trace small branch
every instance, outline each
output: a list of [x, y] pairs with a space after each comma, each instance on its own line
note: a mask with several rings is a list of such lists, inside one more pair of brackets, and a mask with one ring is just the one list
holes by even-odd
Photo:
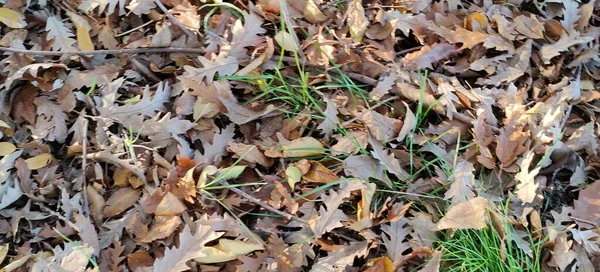
[[84, 202], [85, 206], [84, 207], [86, 216], [89, 216], [91, 214], [88, 196], [87, 187], [86, 167], [87, 165], [87, 148], [88, 142], [87, 138], [88, 130], [88, 125], [89, 121], [85, 118], [83, 120], [82, 142], [83, 140], [82, 147], [83, 148], [82, 165], [83, 188]]
[[188, 37], [195, 40], [197, 39], [196, 35], [192, 33], [189, 29], [169, 12], [169, 11], [163, 4], [160, 0], [154, 0], [155, 3], [163, 12], [169, 19], [172, 23], [179, 27]]
[[127, 35], [128, 34], [136, 31], [142, 28], [155, 22], [157, 22], [152, 20], [141, 25], [126, 31], [121, 33], [114, 36], [115, 38]]
[[138, 48], [128, 49], [106, 50], [80, 51], [47, 51], [31, 50], [11, 48], [4, 47], [0, 47], [0, 52], [6, 52], [22, 54], [28, 55], [47, 56], [60, 56], [72, 54], [75, 55], [109, 55], [126, 54], [157, 53], [166, 53], [199, 54], [204, 54], [205, 50], [201, 48], [198, 49], [194, 48], [174, 48], [170, 47], [162, 48]]
[[262, 201], [254, 197], [235, 187], [229, 187], [232, 185], [227, 182], [228, 181], [222, 180], [218, 182], [223, 186], [227, 186], [229, 190], [230, 190], [245, 198], [249, 201], [262, 207], [267, 210], [279, 215], [289, 220], [293, 220], [300, 223], [308, 225], [308, 221], [305, 220], [293, 215], [286, 212], [280, 211], [268, 205]]
[[87, 159], [95, 160], [100, 161], [111, 163], [115, 165], [126, 169], [137, 176], [141, 180], [145, 182], [146, 178], [143, 171], [137, 167], [131, 164], [126, 160], [119, 159], [116, 155], [112, 154], [110, 149], [86, 155]]

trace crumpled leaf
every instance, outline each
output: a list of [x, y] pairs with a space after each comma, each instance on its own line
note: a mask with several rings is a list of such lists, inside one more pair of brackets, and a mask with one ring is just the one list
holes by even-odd
[[378, 141], [386, 143], [394, 139], [398, 134], [401, 129], [402, 125], [402, 121], [385, 116], [377, 112], [370, 110], [363, 115], [361, 119], [365, 124], [371, 133]]
[[350, 34], [354, 41], [357, 42], [361, 41], [369, 25], [369, 21], [365, 15], [365, 12], [361, 1], [357, 0], [353, 0], [352, 2], [348, 4], [348, 8], [346, 13], [347, 19], [347, 23], [350, 28]]
[[237, 71], [239, 66], [238, 61], [235, 57], [231, 56], [223, 57], [218, 57], [214, 60], [210, 60], [202, 56], [198, 56], [198, 61], [202, 64], [202, 68], [198, 68], [188, 65], [184, 66], [185, 71], [182, 77], [191, 79], [197, 82], [202, 82], [205, 78], [207, 84], [212, 83], [214, 78], [217, 73], [221, 76], [225, 76], [232, 75]]
[[141, 195], [141, 190], [136, 190], [130, 187], [123, 187], [114, 192], [111, 196], [106, 202], [103, 212], [105, 217], [111, 217], [120, 214], [131, 207], [135, 203], [136, 203]]
[[539, 52], [542, 60], [545, 64], [551, 64], [551, 59], [561, 54], [561, 52], [567, 51], [570, 47], [579, 44], [587, 43], [593, 40], [594, 38], [590, 36], [580, 36], [580, 33], [576, 31], [573, 31], [569, 34], [563, 33], [560, 38], [556, 43], [550, 44], [545, 44], [540, 48]]

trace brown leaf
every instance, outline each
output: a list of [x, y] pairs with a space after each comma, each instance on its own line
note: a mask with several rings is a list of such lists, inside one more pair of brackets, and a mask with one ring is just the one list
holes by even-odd
[[516, 161], [518, 155], [519, 155], [528, 149], [524, 145], [529, 138], [529, 133], [523, 130], [526, 128], [512, 123], [505, 128], [501, 131], [499, 136], [497, 136], [497, 140], [496, 155], [501, 163], [502, 163], [502, 167], [507, 167]]
[[155, 271], [175, 272], [186, 271], [191, 268], [186, 263], [195, 258], [204, 257], [205, 253], [202, 250], [205, 244], [220, 237], [223, 234], [216, 233], [209, 227], [198, 224], [193, 235], [190, 228], [187, 224], [180, 234], [178, 240], [179, 242], [177, 248], [174, 244], [171, 248], [166, 249], [163, 257], [155, 260], [153, 266]]
[[378, 141], [386, 143], [392, 140], [397, 137], [401, 129], [402, 125], [402, 121], [385, 116], [372, 110], [368, 110], [368, 112], [363, 115], [361, 119], [365, 124], [369, 130], [369, 131]]
[[137, 271], [138, 268], [150, 267], [152, 266], [154, 262], [154, 258], [151, 257], [148, 252], [142, 251], [137, 251], [127, 255], [127, 263], [129, 267], [129, 269], [133, 271]]
[[538, 21], [534, 14], [530, 14], [530, 16], [528, 17], [524, 15], [520, 15], [514, 18], [515, 25], [515, 29], [520, 33], [531, 39], [544, 39], [543, 31], [544, 33], [544, 28], [543, 24]]
[[178, 215], [184, 212], [186, 208], [183, 204], [173, 193], [169, 192], [163, 197], [163, 198], [156, 208], [155, 215], [171, 216]]
[[[571, 213], [573, 217], [580, 218], [585, 220], [589, 222], [597, 222], [600, 217], [600, 181], [595, 181], [594, 183], [587, 185], [584, 189], [580, 191], [578, 199], [574, 201], [574, 209]], [[590, 228], [594, 227], [594, 226], [584, 221], [578, 221], [578, 226], [586, 228]]]
[[106, 205], [103, 212], [106, 218], [121, 214], [123, 212], [132, 206], [137, 202], [142, 192], [134, 189], [130, 187], [123, 187], [114, 192], [111, 196], [106, 202]]
[[332, 171], [320, 163], [316, 161], [309, 161], [311, 166], [309, 171], [305, 174], [303, 176], [304, 179], [310, 182], [319, 183], [328, 183], [333, 182], [339, 180], [339, 177]]
[[136, 240], [143, 243], [149, 243], [155, 240], [162, 239], [167, 237], [171, 235], [179, 226], [182, 222], [179, 216], [155, 216], [151, 229], [143, 236], [139, 237], [136, 237]]
[[228, 146], [228, 150], [236, 154], [238, 158], [241, 158], [246, 161], [252, 163], [257, 163], [264, 166], [269, 167], [274, 162], [268, 158], [260, 151], [256, 145], [248, 145], [240, 143], [230, 142]]

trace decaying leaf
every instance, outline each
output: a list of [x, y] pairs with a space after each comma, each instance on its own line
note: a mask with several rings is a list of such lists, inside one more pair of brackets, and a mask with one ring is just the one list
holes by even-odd
[[136, 203], [141, 195], [141, 191], [134, 189], [130, 187], [123, 187], [114, 192], [111, 196], [106, 202], [103, 212], [105, 217], [111, 217], [120, 214], [131, 207], [135, 203]]

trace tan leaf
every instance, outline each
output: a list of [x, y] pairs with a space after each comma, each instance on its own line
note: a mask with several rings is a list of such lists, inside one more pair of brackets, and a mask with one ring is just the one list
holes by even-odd
[[279, 31], [273, 38], [282, 49], [286, 51], [293, 52], [297, 52], [299, 48], [295, 40], [292, 35], [285, 31]]
[[404, 261], [406, 257], [403, 253], [410, 248], [408, 237], [411, 233], [411, 229], [410, 226], [407, 226], [407, 222], [404, 218], [394, 222], [390, 222], [390, 224], [382, 224], [381, 228], [384, 234], [381, 235], [382, 244], [386, 247], [387, 255], [393, 262], [397, 266], [401, 265]]
[[365, 131], [351, 130], [353, 131], [348, 131], [346, 135], [340, 134], [334, 135], [334, 137], [337, 141], [337, 143], [331, 147], [332, 155], [335, 156], [345, 154], [356, 154], [361, 148], [364, 149], [368, 146], [368, 135]]
[[378, 141], [386, 143], [394, 139], [398, 134], [401, 129], [402, 125], [402, 121], [385, 116], [375, 111], [370, 110], [363, 115], [361, 119], [365, 124], [371, 133]]
[[155, 215], [159, 215], [168, 216], [178, 215], [184, 212], [186, 208], [183, 204], [173, 193], [169, 192], [163, 197], [163, 198], [156, 208]]
[[559, 40], [553, 44], [546, 44], [541, 47], [539, 51], [540, 55], [542, 59], [545, 64], [551, 64], [551, 59], [561, 54], [561, 52], [567, 51], [571, 46], [584, 43], [587, 43], [595, 39], [591, 36], [580, 36], [580, 33], [576, 31], [573, 31], [569, 34], [563, 33]]
[[23, 28], [27, 25], [24, 19], [24, 16], [18, 12], [7, 8], [0, 7], [0, 22], [11, 28]]
[[225, 57], [219, 57], [213, 60], [210, 60], [202, 56], [198, 56], [198, 61], [202, 64], [203, 68], [198, 68], [191, 66], [186, 65], [184, 68], [185, 71], [182, 77], [191, 79], [197, 82], [201, 82], [205, 79], [208, 84], [212, 83], [216, 73], [222, 76], [233, 75], [238, 69], [239, 65], [237, 59], [231, 56]]
[[573, 242], [572, 240], [568, 241], [566, 234], [562, 233], [557, 237], [556, 242], [552, 251], [552, 258], [549, 263], [551, 266], [558, 267], [560, 271], [564, 271], [575, 259], [577, 257], [577, 253], [571, 249]]
[[306, 20], [313, 24], [317, 24], [326, 21], [328, 18], [321, 11], [317, 5], [314, 1], [315, 0], [307, 0], [304, 6], [303, 14]]
[[37, 170], [42, 168], [48, 165], [53, 160], [53, 156], [48, 153], [44, 153], [37, 156], [24, 160], [27, 165], [28, 169], [33, 170]]
[[580, 191], [578, 199], [574, 201], [574, 210], [571, 212], [572, 216], [586, 220], [587, 221], [578, 221], [579, 227], [592, 228], [596, 226], [585, 222], [597, 222], [600, 217], [600, 181], [595, 181], [594, 183], [587, 185], [584, 189]]
[[443, 252], [441, 250], [437, 250], [435, 251], [434, 251], [431, 257], [423, 268], [422, 268], [417, 272], [439, 272], [440, 270], [441, 257]]
[[281, 145], [273, 147], [265, 152], [266, 157], [279, 158], [290, 158], [305, 157], [321, 155], [325, 152], [323, 145], [316, 139], [312, 137], [302, 137]]
[[155, 216], [151, 229], [141, 237], [136, 237], [136, 240], [143, 243], [149, 243], [155, 240], [162, 239], [170, 236], [179, 226], [182, 222], [179, 216]]
[[76, 27], [76, 33], [78, 45], [79, 49], [83, 51], [94, 51], [94, 45], [92, 42], [90, 35], [91, 26], [85, 18], [73, 12], [68, 11], [67, 14]]
[[94, 256], [99, 256], [100, 250], [98, 235], [94, 226], [90, 220], [82, 215], [78, 214], [79, 213], [74, 213], [75, 224], [77, 227], [77, 231], [80, 237], [85, 244], [92, 247]]
[[458, 162], [454, 168], [453, 173], [451, 177], [452, 182], [445, 194], [444, 199], [452, 199], [452, 205], [454, 205], [474, 198], [475, 196], [473, 189], [474, 189], [475, 177], [473, 173], [475, 169], [472, 163], [464, 160]]
[[0, 156], [5, 156], [11, 154], [16, 150], [16, 146], [14, 144], [7, 142], [0, 142]]
[[496, 137], [498, 143], [496, 149], [496, 154], [503, 167], [507, 167], [511, 165], [518, 158], [516, 157], [528, 149], [524, 146], [525, 142], [529, 139], [529, 132], [523, 131], [525, 127], [510, 123], [508, 126], [501, 130], [500, 135]]
[[446, 59], [452, 55], [457, 53], [456, 47], [454, 45], [446, 43], [441, 43], [439, 44], [435, 44], [431, 46], [425, 45], [419, 50], [412, 53], [407, 54], [402, 60], [403, 65], [410, 69], [415, 70], [419, 70], [427, 68], [433, 69], [432, 65], [442, 60]]
[[398, 136], [397, 135], [396, 140], [400, 142], [400, 141], [404, 140], [405, 137], [414, 130], [418, 123], [418, 121], [416, 117], [412, 111], [409, 107], [405, 102], [402, 103], [406, 106], [406, 111], [404, 121], [401, 129]]
[[395, 83], [397, 79], [397, 73], [393, 70], [389, 75], [383, 76], [379, 78], [379, 82], [377, 84], [369, 94], [369, 97], [372, 99], [377, 100], [389, 93]]
[[310, 182], [319, 183], [328, 183], [339, 180], [339, 177], [332, 171], [320, 163], [316, 161], [309, 161], [311, 166], [309, 171], [305, 174], [303, 176], [304, 179]]
[[219, 95], [220, 102], [228, 109], [226, 114], [229, 119], [236, 124], [242, 125], [265, 116], [270, 113], [276, 109], [276, 107], [272, 105], [268, 105], [264, 110], [260, 111], [256, 111], [248, 108], [238, 103], [238, 101], [234, 98], [230, 99]]
[[[152, 36], [150, 47], [169, 47], [171, 44], [173, 38], [172, 35], [170, 28], [168, 25], [164, 25], [161, 27], [157, 26], [156, 33], [156, 34]], [[224, 75], [220, 72], [219, 73], [220, 75]], [[236, 69], [237, 71], [237, 66]]]
[[201, 250], [204, 255], [203, 257], [199, 257], [194, 259], [196, 262], [205, 264], [212, 263], [218, 263], [225, 262], [236, 259], [238, 256], [242, 256], [250, 253], [257, 250], [262, 250], [264, 249], [262, 245], [253, 243], [248, 241], [233, 240], [225, 239], [220, 239], [217, 245], [213, 246], [205, 247]]
[[[399, 161], [394, 155], [394, 154], [385, 149], [383, 145], [379, 142], [375, 140], [371, 140], [370, 142], [373, 149], [371, 152], [373, 158], [377, 159], [384, 169], [391, 173], [395, 175], [401, 180], [405, 181], [410, 178], [410, 174], [404, 170]], [[387, 178], [383, 180], [391, 189], [393, 186]]]
[[369, 25], [369, 21], [365, 15], [365, 12], [362, 4], [360, 0], [355, 0], [348, 4], [348, 8], [346, 13], [347, 19], [347, 23], [350, 29], [350, 34], [354, 41], [357, 42], [361, 41]]
[[323, 99], [327, 104], [324, 114], [325, 119], [322, 122], [317, 128], [321, 130], [325, 135], [325, 139], [328, 140], [332, 133], [338, 128], [339, 122], [337, 115], [338, 113], [337, 108], [335, 104], [331, 99], [324, 95], [323, 94]]
[[134, 189], [130, 187], [123, 187], [114, 192], [108, 200], [106, 201], [106, 205], [104, 209], [104, 217], [110, 217], [121, 214], [121, 213], [130, 208], [133, 204], [137, 202], [142, 192]]
[[518, 32], [522, 34], [531, 39], [544, 39], [543, 31], [544, 33], [544, 25], [540, 22], [537, 19], [534, 14], [530, 14], [530, 16], [520, 15], [514, 18], [515, 28]]
[[246, 161], [253, 163], [257, 163], [264, 166], [268, 167], [272, 164], [272, 160], [270, 160], [260, 151], [256, 145], [248, 145], [240, 143], [236, 143], [232, 141], [228, 146], [228, 150], [229, 150], [237, 155], [237, 157], [241, 158]]
[[103, 211], [106, 203], [103, 197], [97, 191], [94, 187], [95, 186], [88, 186], [87, 185], [86, 190], [90, 204], [90, 210], [95, 222], [97, 223], [102, 222], [103, 216], [104, 218]]
[[446, 214], [435, 226], [435, 230], [452, 229], [482, 229], [486, 227], [489, 219], [489, 215], [487, 212], [488, 202], [485, 198], [477, 197], [458, 204], [451, 207]]
[[520, 171], [515, 175], [515, 179], [518, 181], [517, 185], [515, 189], [515, 193], [520, 200], [525, 203], [533, 203], [538, 193], [537, 191], [539, 186], [538, 182], [536, 182], [536, 177], [540, 171], [541, 167], [536, 167], [535, 169], [529, 170], [530, 167], [535, 154], [531, 151], [527, 151], [524, 155], [522, 160], [519, 164]]

